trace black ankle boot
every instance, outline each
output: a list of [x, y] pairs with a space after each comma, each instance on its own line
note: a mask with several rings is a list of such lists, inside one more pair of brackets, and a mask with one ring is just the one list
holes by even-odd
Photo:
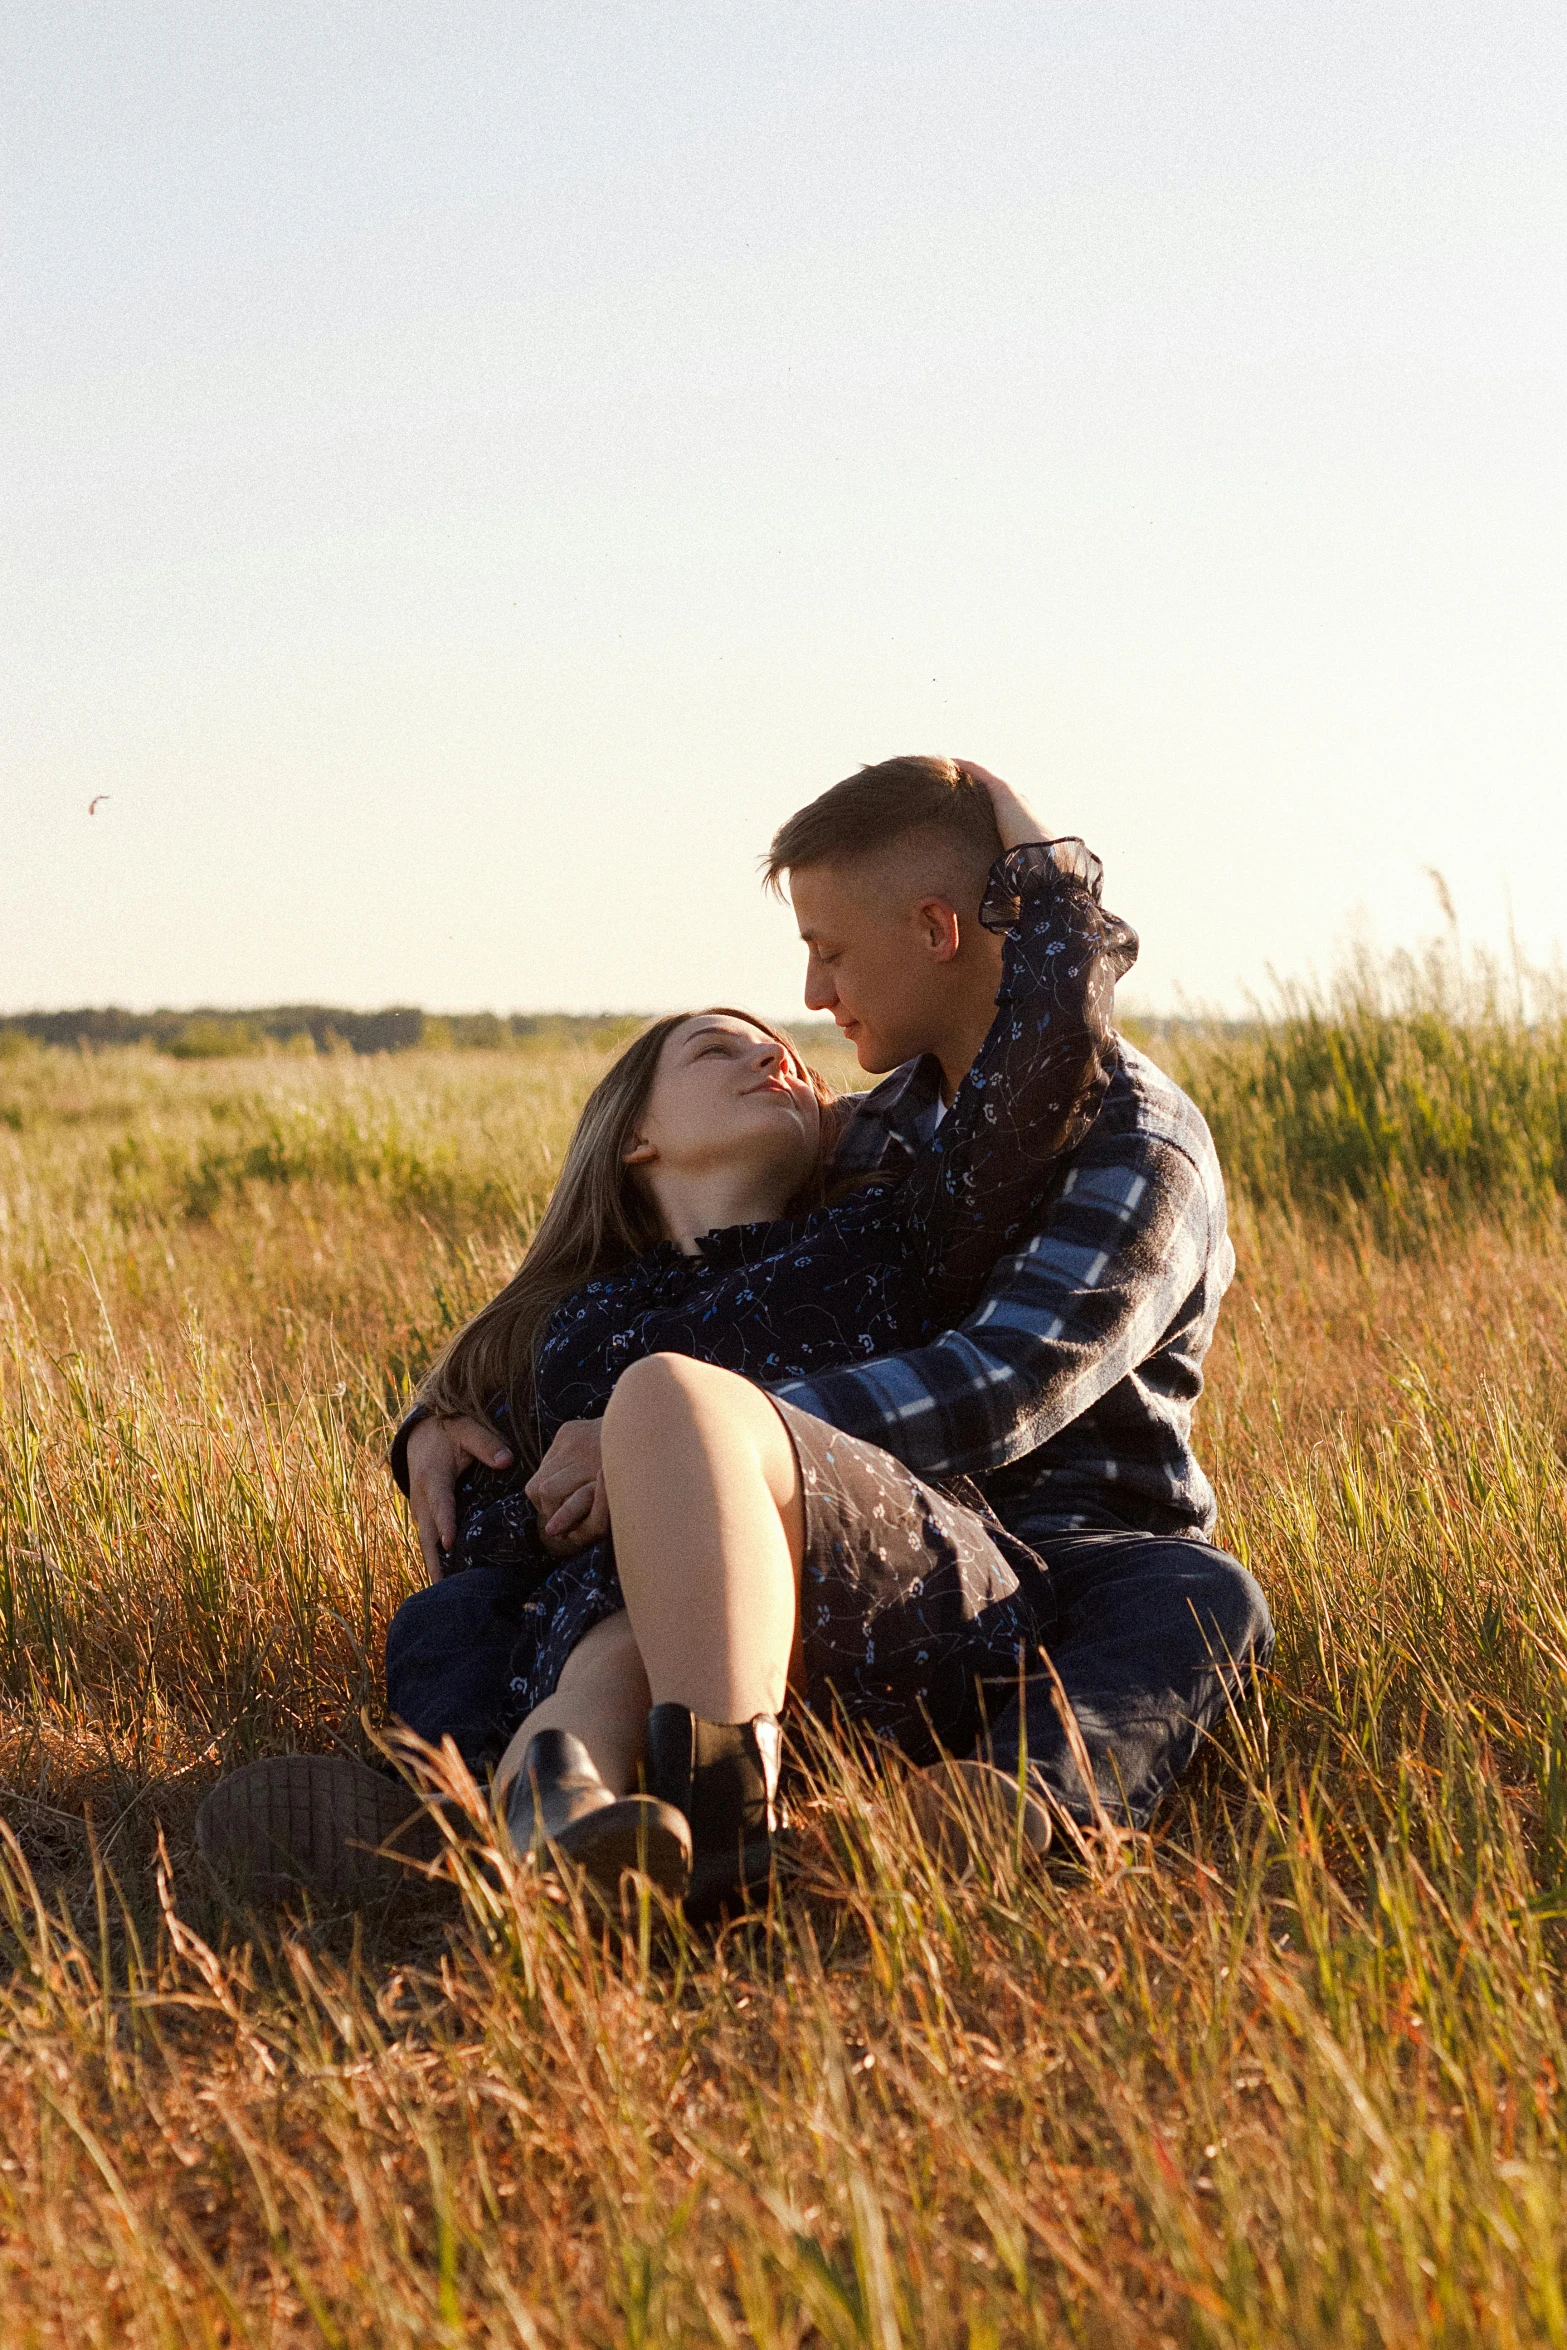
[[547, 1868], [556, 1853], [577, 1864], [600, 1892], [616, 1898], [622, 1874], [631, 1870], [647, 1875], [670, 1900], [679, 1900], [686, 1891], [692, 1851], [689, 1826], [678, 1808], [645, 1793], [617, 1799], [601, 1779], [583, 1742], [567, 1731], [548, 1729], [536, 1733], [507, 1796], [506, 1826], [517, 1854]]
[[782, 1734], [776, 1717], [764, 1714], [741, 1724], [714, 1724], [701, 1719], [677, 1703], [654, 1707], [648, 1722], [645, 1774], [649, 1792], [689, 1820], [692, 1849], [690, 1881], [685, 1900], [686, 1915], [695, 1923], [719, 1913], [729, 1902], [741, 1907], [749, 1890], [765, 1886], [772, 1871], [775, 1836], [789, 1823], [778, 1797]]

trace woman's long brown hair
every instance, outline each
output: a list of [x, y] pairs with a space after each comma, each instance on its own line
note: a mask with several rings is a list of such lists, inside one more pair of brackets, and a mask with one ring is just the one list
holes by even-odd
[[[455, 1335], [422, 1384], [418, 1401], [439, 1415], [488, 1418], [502, 1396], [509, 1406], [513, 1441], [523, 1465], [533, 1468], [542, 1453], [535, 1398], [535, 1366], [539, 1342], [549, 1317], [571, 1290], [623, 1267], [664, 1238], [653, 1197], [624, 1158], [648, 1102], [664, 1043], [692, 1013], [676, 1013], [655, 1020], [620, 1055], [590, 1092], [572, 1136], [558, 1180], [521, 1267], [504, 1289]], [[817, 1072], [802, 1061], [788, 1035], [751, 1014], [716, 1005], [711, 1011], [743, 1020], [786, 1047], [810, 1080], [822, 1110], [819, 1162], [790, 1208], [803, 1209], [823, 1197], [823, 1174], [838, 1132], [837, 1098]]]

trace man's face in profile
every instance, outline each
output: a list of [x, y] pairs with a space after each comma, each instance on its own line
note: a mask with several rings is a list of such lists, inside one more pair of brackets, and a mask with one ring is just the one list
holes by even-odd
[[[951, 909], [898, 888], [898, 873], [862, 860], [852, 864], [815, 865], [790, 872], [789, 887], [798, 927], [809, 952], [804, 999], [809, 1010], [830, 1013], [866, 1071], [878, 1075], [935, 1046], [947, 1009], [948, 971], [956, 939], [956, 918]], [[951, 942], [943, 944], [939, 907], [950, 923]]]

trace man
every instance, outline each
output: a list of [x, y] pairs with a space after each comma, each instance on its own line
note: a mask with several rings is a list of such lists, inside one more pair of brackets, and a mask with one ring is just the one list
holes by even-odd
[[[992, 1763], [1014, 1777], [1024, 1749], [1034, 1789], [1080, 1823], [1141, 1828], [1272, 1637], [1265, 1602], [1251, 1576], [1210, 1543], [1217, 1509], [1189, 1441], [1202, 1364], [1233, 1266], [1220, 1168], [1200, 1113], [1162, 1073], [1123, 1042], [1103, 1106], [1085, 1141], [1067, 1158], [1032, 1238], [995, 1267], [973, 1313], [927, 1346], [779, 1385], [781, 1398], [889, 1451], [925, 1480], [975, 1476], [1004, 1524], [1047, 1560], [1056, 1615], [1047, 1650], [1095, 1781], [1085, 1786], [1049, 1675], [1032, 1677], [989, 1736]], [[840, 1173], [894, 1175], [943, 1115], [994, 1019], [1002, 942], [977, 919], [985, 877], [1001, 846], [992, 805], [1008, 788], [973, 765], [910, 757], [863, 769], [796, 814], [777, 832], [765, 865], [769, 885], [788, 889], [808, 955], [806, 1006], [831, 1014], [868, 1072], [892, 1074], [859, 1100], [836, 1157]], [[406, 1606], [387, 1644], [391, 1706], [429, 1736], [450, 1729], [473, 1749], [507, 1651], [504, 1570], [465, 1573]], [[433, 1577], [456, 1537], [455, 1482], [470, 1462], [504, 1471], [511, 1457], [493, 1426], [414, 1414], [400, 1431], [394, 1457]], [[605, 1531], [598, 1422], [569, 1423], [528, 1485], [550, 1547], [567, 1550]], [[965, 845], [947, 895], [888, 890], [886, 843], [932, 823]], [[287, 1803], [309, 1813], [316, 1854], [335, 1848], [328, 1813], [370, 1795], [349, 1766], [296, 1757]], [[228, 1798], [278, 1812], [281, 1772], [254, 1765], [255, 1785]]]
[[[1212, 1544], [1216, 1498], [1191, 1449], [1191, 1420], [1220, 1303], [1233, 1271], [1221, 1170], [1200, 1112], [1170, 1079], [1123, 1041], [1103, 1109], [1055, 1184], [1037, 1233], [996, 1267], [974, 1312], [928, 1346], [778, 1386], [781, 1398], [889, 1451], [924, 1479], [975, 1476], [1004, 1524], [1047, 1560], [1057, 1616], [1047, 1650], [1090, 1761], [1095, 1788], [1085, 1786], [1048, 1674], [1034, 1677], [991, 1734], [991, 1760], [1014, 1775], [1023, 1745], [1035, 1786], [1085, 1827], [1102, 1811], [1113, 1824], [1141, 1829], [1272, 1638], [1265, 1599], [1248, 1572]], [[977, 920], [980, 879], [969, 903], [889, 899], [870, 871], [884, 842], [931, 810], [971, 809], [977, 877], [999, 849], [989, 793], [1007, 788], [971, 763], [905, 757], [863, 769], [793, 816], [776, 834], [764, 867], [769, 885], [788, 888], [807, 955], [806, 1007], [830, 1013], [869, 1073], [893, 1072], [859, 1100], [835, 1161], [840, 1173], [893, 1173], [937, 1122], [979, 1050], [995, 1012], [1001, 942]], [[492, 1429], [470, 1421], [414, 1426], [406, 1444], [408, 1491], [431, 1566], [455, 1534], [454, 1479], [469, 1459], [503, 1467], [508, 1457]], [[591, 1539], [605, 1530], [596, 1422], [570, 1423], [527, 1488], [554, 1543]]]
[[[1119, 1066], [1094, 1126], [1059, 1178], [1039, 1229], [1026, 1247], [997, 1266], [976, 1310], [929, 1346], [783, 1388], [786, 1399], [888, 1449], [923, 1477], [975, 1474], [1000, 1518], [1047, 1560], [1057, 1613], [1047, 1651], [1086, 1748], [1099, 1801], [1113, 1823], [1142, 1829], [1249, 1667], [1271, 1654], [1272, 1630], [1262, 1592], [1240, 1564], [1212, 1546], [1216, 1498], [1191, 1449], [1191, 1421], [1221, 1300], [1233, 1271], [1221, 1170], [1204, 1120], [1178, 1086], [1122, 1040]], [[989, 1021], [965, 1003], [949, 1033], [916, 1038], [902, 1013], [895, 952], [835, 865], [839, 819], [831, 793], [781, 827], [768, 856], [769, 881], [786, 875], [809, 956], [805, 1000], [854, 1038], [862, 1067], [894, 1073], [864, 1098], [837, 1157], [844, 1171], [895, 1166], [951, 1099], [954, 1062], [977, 1051]], [[1023, 1740], [1033, 1780], [1081, 1823], [1094, 1814], [1047, 1674], [1033, 1678], [994, 1733], [992, 1759], [1015, 1772]]]

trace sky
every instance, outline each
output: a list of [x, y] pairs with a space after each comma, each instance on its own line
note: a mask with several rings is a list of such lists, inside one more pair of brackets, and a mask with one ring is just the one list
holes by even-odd
[[720, 998], [787, 1013], [804, 969], [788, 912], [759, 895], [756, 860], [781, 819], [862, 762], [922, 749], [981, 759], [1104, 856], [1108, 899], [1143, 935], [1135, 1007], [1241, 1009], [1277, 975], [1327, 974], [1351, 941], [1410, 942], [1440, 924], [1431, 867], [1447, 877], [1465, 938], [1548, 958], [1567, 932], [1567, 16], [1559, 1], [775, 0], [228, 2], [21, 0], [0, 15], [0, 593], [0, 1008], [408, 1001], [434, 1009], [657, 1008]]

